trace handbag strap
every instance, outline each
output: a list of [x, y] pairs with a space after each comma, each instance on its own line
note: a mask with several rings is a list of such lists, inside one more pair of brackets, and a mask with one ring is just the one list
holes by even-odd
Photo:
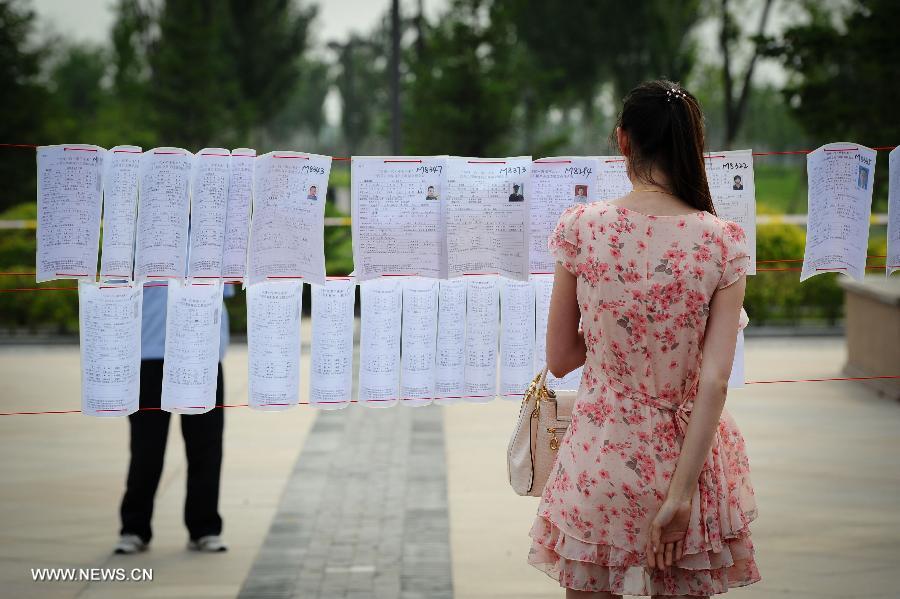
[[538, 387], [546, 387], [546, 379], [548, 371], [548, 367], [546, 363], [545, 364], [540, 372], [540, 376], [537, 381]]

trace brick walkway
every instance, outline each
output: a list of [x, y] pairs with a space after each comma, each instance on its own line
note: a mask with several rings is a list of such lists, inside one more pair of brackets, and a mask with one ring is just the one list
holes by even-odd
[[275, 518], [239, 595], [240, 599], [337, 598], [449, 598], [453, 597], [444, 447], [443, 416], [442, 407], [373, 409], [351, 404], [346, 410], [320, 413], [288, 481]]

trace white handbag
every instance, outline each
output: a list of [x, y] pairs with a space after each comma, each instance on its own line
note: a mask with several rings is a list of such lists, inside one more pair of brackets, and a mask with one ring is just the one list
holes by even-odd
[[560, 443], [570, 424], [573, 406], [577, 395], [576, 391], [554, 391], [546, 387], [547, 368], [546, 364], [530, 384], [524, 396], [515, 429], [509, 444], [507, 457], [509, 481], [514, 491], [521, 496], [538, 496], [542, 494], [555, 460]]

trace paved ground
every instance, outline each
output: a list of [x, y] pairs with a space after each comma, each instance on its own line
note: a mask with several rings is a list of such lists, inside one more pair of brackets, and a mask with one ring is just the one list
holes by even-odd
[[[497, 400], [485, 405], [464, 404], [445, 407], [372, 409], [356, 406], [322, 414], [304, 405], [282, 413], [262, 413], [243, 408], [228, 408], [221, 508], [229, 553], [199, 556], [184, 551], [185, 532], [181, 523], [185, 466], [179, 430], [173, 425], [163, 478], [157, 498], [152, 551], [137, 557], [110, 556], [127, 459], [127, 422], [68, 415], [0, 417], [0, 596], [7, 597], [254, 597], [394, 597], [521, 598], [562, 596], [557, 584], [524, 563], [537, 499], [516, 497], [506, 483], [505, 448], [518, 405]], [[761, 514], [753, 530], [763, 582], [728, 594], [736, 598], [897, 597], [893, 574], [900, 558], [900, 407], [851, 382], [756, 384], [732, 393], [728, 404], [747, 439]], [[77, 347], [0, 347], [3, 411], [77, 408], [79, 380]], [[837, 377], [844, 360], [842, 339], [748, 339], [747, 380]], [[154, 568], [154, 582], [34, 583], [28, 570], [35, 567], [136, 567]], [[226, 359], [226, 403], [246, 402], [246, 350], [235, 345]]]

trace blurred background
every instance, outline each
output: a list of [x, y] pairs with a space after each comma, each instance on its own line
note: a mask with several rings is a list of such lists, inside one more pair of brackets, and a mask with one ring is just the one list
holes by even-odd
[[[329, 154], [604, 155], [621, 97], [642, 80], [668, 76], [698, 95], [706, 112], [709, 148], [801, 153], [755, 157], [759, 273], [747, 283], [746, 388], [729, 393], [728, 408], [745, 434], [761, 516], [752, 526], [763, 582], [731, 593], [760, 599], [897, 598], [896, 570], [900, 559], [900, 411], [900, 278], [885, 279], [888, 153], [878, 152], [866, 282], [827, 272], [799, 284], [808, 206], [804, 151], [831, 141], [890, 147], [900, 141], [897, 113], [900, 0], [0, 0], [0, 144], [80, 144], [248, 148]], [[499, 401], [413, 409], [320, 411], [304, 406], [275, 414], [247, 409], [247, 344], [232, 343], [225, 360], [226, 428], [221, 503], [229, 552], [212, 556], [185, 552], [182, 521], [187, 467], [179, 439], [171, 440], [155, 505], [153, 550], [138, 557], [111, 555], [128, 456], [128, 428], [124, 419], [81, 418], [77, 413], [80, 375], [76, 292], [0, 293], [0, 377], [6, 418], [0, 419], [0, 596], [99, 599], [148, 597], [526, 599], [561, 596], [557, 583], [525, 563], [537, 501], [513, 495], [507, 481], [506, 450], [519, 402]], [[0, 273], [35, 271], [35, 148], [0, 147]], [[352, 271], [348, 162], [333, 163], [325, 230], [327, 270], [332, 276]], [[29, 567], [154, 568], [153, 584], [35, 583]], [[227, 300], [235, 340], [247, 330], [243, 292]], [[310, 379], [310, 328], [304, 318], [301, 387]], [[35, 288], [34, 275], [0, 276], [0, 289]], [[55, 281], [37, 287], [74, 289], [73, 281]]]
[[[291, 149], [343, 156], [355, 154], [558, 155], [612, 153], [608, 140], [621, 98], [635, 83], [662, 76], [679, 81], [699, 97], [706, 112], [709, 150], [752, 148], [758, 151], [808, 150], [830, 141], [850, 141], [874, 147], [898, 143], [900, 124], [894, 109], [900, 48], [894, 37], [900, 17], [900, 3], [893, 0], [679, 0], [529, 2], [525, 0], [404, 0], [400, 1], [222, 0], [0, 0], [0, 142], [30, 144], [75, 143], [183, 146], [193, 152], [204, 147]], [[804, 244], [803, 219], [778, 218], [807, 211], [804, 155], [760, 156], [755, 161], [758, 213], [769, 218], [758, 230], [758, 260], [802, 259]], [[826, 273], [799, 285], [799, 272], [761, 272], [748, 282], [747, 309], [755, 325], [815, 327], [841, 325], [843, 307], [837, 274]], [[32, 271], [35, 257], [35, 158], [32, 150], [3, 148], [0, 163], [0, 271]], [[77, 298], [70, 293], [0, 294], [0, 328], [8, 334], [70, 334], [77, 330]], [[346, 225], [326, 229], [327, 273], [344, 274], [352, 270], [350, 230]], [[342, 216], [349, 205], [349, 167], [335, 162], [326, 216]], [[879, 153], [872, 213], [887, 212], [887, 154]], [[246, 328], [242, 295], [230, 300], [231, 325], [238, 334]], [[869, 255], [885, 255], [885, 225], [872, 224]], [[33, 277], [3, 277], [1, 287], [33, 287]], [[798, 268], [797, 261], [759, 265]]]

